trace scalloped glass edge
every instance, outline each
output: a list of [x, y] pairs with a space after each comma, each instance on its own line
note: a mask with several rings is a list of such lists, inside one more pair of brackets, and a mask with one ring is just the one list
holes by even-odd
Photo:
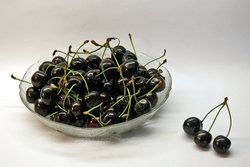
[[[26, 90], [30, 85], [23, 82], [20, 83], [19, 88], [20, 89], [19, 94], [22, 101], [25, 106], [34, 114], [37, 119], [47, 126], [55, 130], [59, 131], [63, 133], [71, 136], [82, 137], [101, 137], [121, 134], [142, 125], [150, 119], [151, 119], [154, 114], [160, 109], [165, 102], [169, 96], [170, 91], [172, 87], [172, 79], [170, 74], [168, 70], [163, 65], [161, 68], [163, 72], [162, 74], [165, 78], [166, 85], [165, 89], [161, 92], [157, 93], [158, 97], [158, 102], [156, 106], [149, 112], [139, 117], [133, 119], [126, 122], [120, 123], [99, 128], [83, 128], [65, 124], [56, 122], [42, 116], [34, 112], [34, 105], [27, 102], [26, 99]], [[52, 56], [48, 56], [41, 59], [29, 67], [23, 76], [23, 80], [30, 81], [31, 76], [38, 68], [41, 63], [46, 60], [51, 60]], [[138, 62], [145, 64], [147, 62], [153, 59], [153, 58], [141, 52], [137, 52]], [[158, 61], [154, 61], [147, 66], [147, 69], [150, 68], [156, 67], [161, 63]]]

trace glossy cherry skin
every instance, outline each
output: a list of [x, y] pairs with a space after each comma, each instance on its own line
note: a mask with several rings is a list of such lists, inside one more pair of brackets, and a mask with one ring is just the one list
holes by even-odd
[[199, 119], [195, 117], [191, 117], [187, 119], [186, 119], [183, 124], [183, 129], [187, 134], [191, 135], [195, 135], [198, 131], [202, 129], [203, 125], [200, 119]]
[[36, 102], [36, 101], [40, 96], [40, 90], [36, 88], [32, 87], [29, 87], [26, 92], [26, 99], [29, 103], [33, 103], [32, 104]]
[[135, 112], [137, 116], [141, 116], [143, 114], [148, 113], [152, 109], [150, 101], [145, 98], [140, 100], [139, 99], [138, 103], [135, 104], [134, 109]]
[[53, 68], [51, 72], [51, 77], [60, 77], [64, 76], [65, 70], [63, 66], [57, 66]]
[[131, 59], [137, 60], [137, 56], [136, 58], [135, 54], [128, 50], [127, 49], [122, 58], [122, 63]]
[[52, 110], [51, 106], [49, 106], [43, 103], [42, 99], [38, 98], [40, 99], [37, 99], [36, 103], [35, 101], [34, 109], [36, 113], [40, 114], [40, 115], [45, 117], [46, 116], [50, 114]]
[[43, 87], [48, 81], [48, 75], [41, 71], [37, 71], [32, 75], [31, 80], [31, 81], [34, 87], [39, 88]]
[[[61, 106], [62, 107], [63, 107], [63, 101], [65, 106], [64, 107], [67, 109], [69, 109], [70, 105], [69, 104], [70, 102], [68, 98], [66, 100], [65, 98], [66, 96], [66, 94], [65, 93], [61, 93], [58, 97], [57, 95], [57, 104]], [[65, 100], [65, 101], [64, 103], [64, 98]]]
[[111, 101], [111, 97], [109, 93], [105, 92], [101, 92], [100, 95], [100, 101], [103, 102], [103, 105], [106, 105], [110, 103]]
[[[116, 63], [113, 61], [108, 59], [104, 59], [102, 63], [99, 64], [99, 69], [101, 69], [101, 71], [103, 66], [103, 71], [104, 70], [111, 67], [117, 67]], [[111, 69], [107, 71], [106, 70], [105, 75], [108, 77], [112, 77], [117, 73], [117, 69]]]
[[92, 108], [99, 104], [100, 104], [101, 100], [100, 99], [100, 95], [98, 91], [91, 91], [90, 93], [85, 95], [84, 98], [85, 104], [86, 104], [88, 108]]
[[57, 89], [53, 88], [48, 85], [46, 86], [45, 86], [42, 88], [40, 93], [40, 97], [44, 104], [49, 105], [50, 105], [54, 104], [57, 98]]
[[99, 86], [101, 82], [101, 76], [95, 76], [97, 75], [101, 72], [100, 71], [99, 69], [93, 69], [91, 70], [90, 70], [86, 73], [84, 77], [87, 83], [90, 90], [95, 90], [93, 89], [101, 88]]
[[[121, 116], [119, 119], [120, 122], [126, 122], [127, 120], [127, 113], [125, 113], [122, 115]], [[130, 114], [128, 118], [128, 121], [134, 118], [133, 117], [131, 114]]]
[[156, 92], [160, 92], [164, 90], [166, 86], [165, 81], [161, 76], [158, 76], [154, 77], [150, 80], [148, 84], [150, 89], [153, 89], [156, 85], [160, 83], [161, 80], [161, 84], [155, 89]]
[[137, 76], [142, 76], [146, 78], [149, 78], [149, 73], [146, 68], [145, 66], [139, 65], [138, 68], [138, 70], [136, 74], [134, 75]]
[[70, 110], [73, 115], [73, 116], [78, 117], [81, 115], [82, 115], [82, 114], [84, 110], [84, 106], [83, 102], [79, 101], [73, 101], [70, 106]]
[[83, 91], [84, 87], [84, 84], [82, 78], [78, 76], [70, 76], [67, 82], [66, 88], [67, 87], [69, 90], [73, 85], [75, 86], [71, 89], [76, 93], [81, 93], [79, 92]]
[[142, 78], [138, 78], [140, 79], [136, 79], [135, 83], [136, 93], [140, 88], [141, 92], [140, 94], [144, 94], [148, 92], [149, 90], [148, 91], [148, 86], [146, 82], [147, 82], [146, 79]]
[[[87, 120], [87, 127], [90, 128], [97, 128], [101, 127], [101, 126], [97, 120], [95, 118], [91, 117]], [[99, 119], [99, 117], [96, 118]]]
[[42, 71], [48, 75], [49, 78], [51, 76], [51, 72], [55, 65], [50, 61], [46, 61], [44, 62], [39, 66], [39, 70]]
[[117, 113], [121, 114], [121, 113], [126, 107], [128, 105], [129, 99], [128, 97], [124, 98], [124, 95], [119, 95], [115, 98], [115, 102], [119, 102], [115, 105], [115, 110], [120, 112]]
[[115, 80], [113, 79], [111, 79], [107, 81], [104, 79], [100, 82], [102, 82], [103, 89], [106, 93], [107, 92], [113, 93], [115, 90]]
[[155, 107], [158, 101], [158, 97], [156, 92], [150, 92], [150, 93], [146, 95], [146, 98], [151, 102], [152, 108]]
[[59, 56], [57, 56], [52, 59], [53, 64], [57, 65], [58, 64], [63, 62], [67, 62], [66, 61], [63, 57]]
[[119, 64], [122, 64], [122, 58], [126, 51], [125, 47], [124, 47], [120, 45], [116, 46], [113, 48], [113, 55], [112, 53], [111, 57], [114, 62], [116, 62], [115, 59], [115, 57]]
[[128, 60], [124, 62], [123, 61], [122, 67], [122, 71], [124, 76], [131, 77], [131, 76], [136, 74], [137, 73], [139, 64], [138, 64], [137, 60], [131, 59], [132, 60]]
[[153, 75], [157, 76], [161, 75], [160, 74], [158, 70], [154, 68], [151, 68], [148, 70], [149, 76], [150, 77], [154, 76]]
[[[122, 93], [124, 92], [124, 83], [126, 88], [126, 85], [131, 79], [127, 77], [123, 77], [123, 78], [118, 79], [116, 84], [117, 88], [121, 94]], [[128, 87], [131, 91], [132, 89], [132, 84], [129, 86]]]
[[118, 120], [118, 116], [117, 113], [116, 113], [114, 108], [112, 107], [108, 109], [103, 118], [103, 121], [104, 123], [108, 123], [108, 125], [114, 124], [118, 122], [119, 118]]
[[85, 59], [80, 57], [75, 57], [77, 58], [73, 58], [70, 65], [70, 69], [77, 70], [86, 70], [87, 68], [87, 64]]
[[212, 135], [208, 132], [204, 130], [200, 130], [195, 134], [194, 139], [194, 141], [198, 146], [206, 148], [204, 147], [207, 147], [209, 145], [212, 139]]
[[229, 149], [231, 145], [231, 143], [230, 139], [224, 136], [220, 135], [216, 137], [213, 142], [213, 147], [216, 152], [221, 154], [225, 154]]
[[71, 116], [63, 111], [59, 112], [59, 113], [55, 115], [54, 120], [54, 121], [66, 124], [70, 124], [68, 125], [72, 124], [72, 120]]
[[95, 55], [89, 55], [86, 59], [86, 61], [88, 65], [91, 69], [98, 69], [99, 65], [101, 61], [101, 58], [99, 56]]

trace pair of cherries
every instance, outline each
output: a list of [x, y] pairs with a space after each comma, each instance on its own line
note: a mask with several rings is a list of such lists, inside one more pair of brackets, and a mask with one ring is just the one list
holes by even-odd
[[[232, 119], [229, 107], [227, 102], [228, 100], [228, 98], [226, 96], [223, 102], [212, 109], [206, 114], [202, 120], [202, 122], [199, 118], [195, 117], [191, 117], [185, 120], [183, 124], [183, 128], [185, 132], [189, 135], [194, 136], [194, 142], [199, 146], [204, 148], [208, 147], [212, 139], [212, 136], [210, 132], [218, 116], [222, 109], [226, 106], [230, 119], [230, 126], [228, 132], [226, 136], [220, 135], [219, 135], [214, 139], [213, 143], [213, 147], [216, 152], [220, 154], [224, 154], [227, 153], [231, 145], [231, 142], [228, 136], [231, 130], [232, 124]], [[211, 112], [218, 108], [219, 107], [220, 107], [208, 131], [202, 129], [203, 125], [203, 122]]]

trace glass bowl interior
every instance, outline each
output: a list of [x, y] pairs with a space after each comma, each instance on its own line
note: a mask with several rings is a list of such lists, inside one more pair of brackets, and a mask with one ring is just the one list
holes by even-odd
[[[114, 135], [120, 134], [126, 132], [144, 124], [148, 120], [155, 114], [164, 103], [167, 99], [171, 90], [172, 82], [171, 76], [169, 72], [166, 68], [162, 66], [161, 68], [163, 72], [162, 75], [165, 77], [166, 87], [162, 92], [157, 93], [158, 97], [158, 102], [154, 108], [149, 112], [126, 122], [111, 125], [99, 128], [83, 128], [65, 124], [56, 122], [42, 116], [34, 112], [34, 104], [27, 103], [26, 96], [26, 91], [31, 85], [21, 82], [19, 86], [20, 90], [19, 94], [22, 101], [25, 106], [36, 116], [38, 120], [45, 124], [47, 126], [51, 128], [71, 136], [84, 137], [98, 137]], [[51, 60], [54, 57], [48, 56], [41, 59], [37, 62], [30, 66], [24, 75], [22, 80], [30, 81], [31, 77], [34, 72], [38, 70], [39, 66], [42, 62]], [[137, 52], [138, 62], [141, 64], [145, 64], [153, 59], [149, 56], [141, 52]], [[160, 63], [159, 61], [154, 61], [147, 66], [147, 69], [152, 68], [156, 68]]]

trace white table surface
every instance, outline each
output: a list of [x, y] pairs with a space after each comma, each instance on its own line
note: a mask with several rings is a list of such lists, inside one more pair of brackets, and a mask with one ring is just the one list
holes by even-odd
[[[165, 0], [153, 1], [139, 0], [135, 1], [95, 0], [76, 0], [72, 1], [56, 0], [33, 1], [29, 0], [0, 0], [0, 74], [1, 78], [0, 115], [0, 163], [0, 167], [19, 166], [61, 166], [104, 166], [175, 166], [250, 166], [250, 147], [250, 106], [250, 54], [249, 40], [250, 36], [250, 0], [206, 0], [173, 1]], [[9, 78], [11, 74], [21, 77], [29, 66], [40, 58], [52, 53], [55, 48], [65, 50], [71, 44], [75, 47], [86, 39], [94, 39], [100, 41], [109, 36], [115, 36], [120, 38], [124, 46], [129, 46], [129, 40], [127, 36], [129, 32], [133, 35], [136, 49], [156, 57], [162, 54], [166, 47], [168, 63], [166, 65], [173, 77], [173, 87], [169, 99], [158, 113], [148, 122], [143, 126], [118, 137], [91, 139], [70, 137], [50, 129], [41, 124], [24, 106], [19, 97], [19, 83]], [[223, 101], [224, 96], [229, 96], [229, 104], [233, 117], [233, 127], [229, 137], [233, 143], [229, 155], [221, 156], [215, 153], [212, 147], [208, 149], [199, 149], [190, 138], [185, 135], [182, 129], [182, 124], [185, 119], [191, 116], [202, 118], [211, 108]], [[223, 110], [211, 132], [214, 137], [220, 134], [226, 135], [229, 125], [229, 120], [227, 112]], [[207, 130], [212, 120], [212, 115], [204, 123]]]

